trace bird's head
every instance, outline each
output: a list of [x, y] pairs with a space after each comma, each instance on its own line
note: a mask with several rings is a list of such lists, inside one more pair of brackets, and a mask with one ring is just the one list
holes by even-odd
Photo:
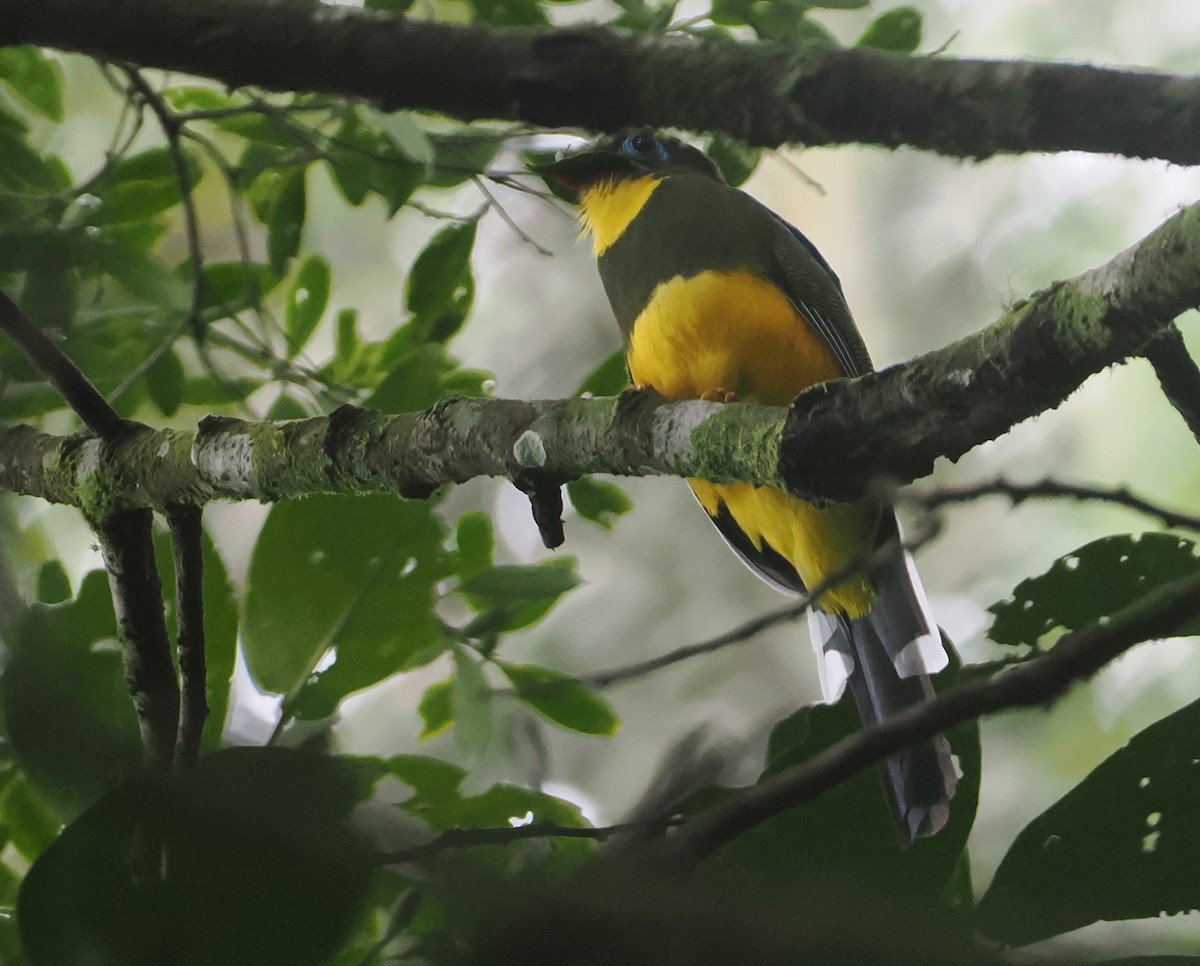
[[699, 150], [677, 139], [662, 135], [650, 127], [624, 129], [614, 135], [605, 137], [550, 162], [532, 167], [534, 172], [556, 183], [577, 197], [597, 186], [646, 177], [663, 178], [673, 174], [684, 173], [698, 174], [720, 181], [721, 177], [715, 165]]

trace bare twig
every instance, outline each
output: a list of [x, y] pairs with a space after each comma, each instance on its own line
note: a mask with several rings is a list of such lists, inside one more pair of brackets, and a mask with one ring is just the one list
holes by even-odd
[[102, 439], [110, 441], [121, 435], [129, 425], [112, 407], [62, 350], [25, 316], [14, 302], [4, 293], [0, 291], [0, 330], [7, 334], [60, 394], [89, 430]]
[[478, 175], [473, 175], [472, 180], [477, 188], [485, 197], [501, 219], [521, 240], [532, 247], [541, 255], [548, 257], [552, 256], [552, 252], [537, 242], [519, 226], [491, 191], [486, 186], [484, 179]]
[[600, 827], [583, 827], [563, 826], [548, 821], [513, 827], [457, 828], [447, 829], [431, 840], [418, 846], [376, 855], [376, 861], [381, 865], [388, 865], [422, 861], [433, 857], [446, 850], [484, 846], [505, 845], [520, 841], [548, 838], [573, 838], [602, 842], [615, 835], [667, 828], [677, 822], [656, 820], [621, 823]]
[[941, 528], [936, 520], [928, 519], [922, 522], [924, 529], [914, 537], [906, 538], [902, 545], [891, 539], [865, 555], [858, 556], [847, 565], [828, 575], [819, 585], [798, 596], [796, 602], [748, 621], [722, 634], [704, 641], [684, 646], [654, 658], [612, 669], [583, 676], [581, 680], [590, 687], [600, 689], [627, 682], [696, 657], [716, 652], [751, 640], [772, 627], [797, 620], [805, 614], [815, 600], [856, 572], [880, 567], [901, 550], [914, 551], [936, 537]]
[[1025, 484], [999, 479], [958, 487], [946, 487], [924, 492], [916, 491], [902, 491], [892, 496], [896, 501], [913, 505], [929, 511], [950, 505], [971, 502], [987, 496], [999, 496], [1007, 498], [1015, 505], [1030, 499], [1069, 499], [1084, 502], [1101, 502], [1122, 507], [1157, 519], [1165, 526], [1200, 531], [1200, 517], [1168, 509], [1135, 495], [1127, 488], [1107, 488], [1065, 483], [1051, 479]]
[[699, 859], [774, 815], [815, 798], [859, 772], [912, 745], [946, 731], [955, 725], [1006, 709], [1043, 705], [1061, 696], [1072, 684], [1090, 677], [1123, 652], [1144, 641], [1171, 634], [1200, 612], [1200, 577], [1191, 576], [1162, 586], [1101, 623], [1064, 635], [1049, 653], [1032, 659], [984, 681], [962, 685], [841, 740], [806, 762], [733, 796], [678, 831], [663, 847], [667, 857], [688, 862]]
[[184, 316], [168, 335], [121, 382], [109, 395], [112, 400], [119, 398], [169, 351], [182, 333], [190, 329], [197, 342], [202, 342], [204, 335], [201, 314], [201, 308], [205, 285], [198, 216], [193, 196], [193, 185], [181, 144], [182, 122], [170, 110], [163, 99], [146, 81], [135, 67], [126, 65], [123, 69], [130, 81], [131, 87], [155, 115], [165, 135], [181, 199], [191, 278], [190, 302]]
[[181, 771], [189, 771], [198, 760], [205, 721], [208, 715], [203, 589], [202, 513], [199, 506], [185, 505], [170, 508], [167, 513], [175, 559], [175, 590], [179, 673], [182, 690], [175, 755], [176, 768]]

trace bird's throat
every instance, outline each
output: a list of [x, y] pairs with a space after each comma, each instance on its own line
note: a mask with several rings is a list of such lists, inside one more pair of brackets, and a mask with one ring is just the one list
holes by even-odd
[[600, 255], [619, 239], [661, 183], [662, 179], [649, 175], [635, 179], [602, 181], [586, 188], [580, 194], [580, 210], [585, 232], [591, 236], [596, 255]]

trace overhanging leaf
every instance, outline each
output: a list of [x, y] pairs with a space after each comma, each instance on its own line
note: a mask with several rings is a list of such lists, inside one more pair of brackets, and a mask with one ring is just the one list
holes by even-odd
[[542, 666], [527, 664], [515, 664], [497, 660], [496, 664], [509, 679], [521, 700], [552, 721], [570, 730], [592, 735], [612, 735], [619, 728], [619, 720], [609, 703], [590, 690], [579, 680], [567, 674]]
[[[1094, 623], [1130, 605], [1159, 586], [1200, 572], [1200, 560], [1195, 543], [1163, 532], [1106, 537], [1092, 542], [1055, 562], [1045, 574], [1022, 581], [1015, 589], [1012, 599], [995, 604], [988, 609], [995, 617], [988, 637], [1003, 645], [1035, 645], [1043, 635], [1059, 630], [1076, 630]], [[1179, 637], [1200, 632], [1199, 624], [1193, 621], [1176, 632]]]
[[[409, 666], [441, 639], [441, 626], [434, 609], [437, 582], [453, 571], [450, 557], [442, 547], [443, 527], [430, 504], [381, 495], [357, 497], [319, 496], [275, 505], [261, 531], [251, 560], [243, 609], [243, 648], [250, 673], [263, 690], [286, 694], [296, 692], [295, 713], [314, 718], [331, 713], [342, 697]], [[334, 663], [314, 675], [316, 665], [332, 651]]]
[[1034, 820], [1016, 837], [978, 908], [979, 924], [988, 935], [1007, 944], [1024, 945], [1098, 921], [1155, 917], [1200, 909], [1200, 879], [1196, 874], [1196, 845], [1200, 836], [1200, 702], [1195, 702], [1148, 727], [1097, 767], [1082, 782]]

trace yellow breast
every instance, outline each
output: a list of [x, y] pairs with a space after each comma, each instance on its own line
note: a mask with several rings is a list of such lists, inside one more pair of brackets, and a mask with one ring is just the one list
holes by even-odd
[[[705, 272], [688, 279], [677, 277], [659, 285], [633, 326], [628, 346], [628, 362], [635, 384], [652, 387], [669, 398], [697, 398], [716, 390], [733, 391], [740, 400], [785, 406], [807, 386], [841, 375], [835, 360], [823, 342], [774, 284], [749, 273]], [[878, 509], [869, 503], [818, 508], [780, 491], [743, 484], [720, 485], [698, 480], [688, 480], [701, 503], [713, 517], [723, 502], [742, 529], [759, 550], [768, 545], [790, 561], [807, 587], [816, 587], [833, 573], [851, 564], [869, 548], [878, 519]], [[824, 609], [860, 617], [868, 611], [875, 598], [865, 575], [855, 575], [833, 588], [820, 600]]]

